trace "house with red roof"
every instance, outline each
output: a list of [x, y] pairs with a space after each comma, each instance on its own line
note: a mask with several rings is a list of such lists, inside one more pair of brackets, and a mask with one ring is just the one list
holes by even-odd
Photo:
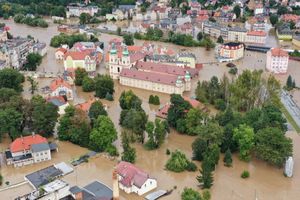
[[267, 53], [266, 68], [267, 70], [276, 74], [284, 74], [287, 72], [288, 68], [289, 56], [288, 52], [280, 48], [271, 48]]
[[139, 195], [140, 196], [156, 188], [157, 186], [157, 180], [153, 178], [151, 178], [149, 174], [140, 169], [134, 165], [128, 162], [121, 161], [116, 167], [117, 176], [118, 176], [119, 185], [120, 189], [124, 190], [127, 193], [135, 193]]
[[58, 78], [54, 80], [53, 80], [50, 85], [50, 96], [54, 97], [58, 96], [62, 96], [67, 98], [67, 100], [73, 100], [73, 90], [71, 85], [66, 81], [62, 78]]
[[255, 30], [251, 31], [248, 31], [246, 35], [245, 42], [248, 43], [260, 44], [264, 44], [266, 43], [267, 33], [264, 31]]
[[64, 56], [67, 52], [68, 50], [65, 48], [61, 47], [57, 49], [56, 48], [55, 55], [55, 59], [58, 60], [64, 60]]
[[51, 150], [57, 150], [57, 147], [55, 143], [49, 144], [47, 140], [47, 139], [37, 134], [32, 134], [32, 135], [21, 137], [14, 140], [10, 145], [9, 149], [5, 151], [6, 161], [8, 165], [14, 165], [14, 167], [18, 167], [35, 163], [51, 160]]

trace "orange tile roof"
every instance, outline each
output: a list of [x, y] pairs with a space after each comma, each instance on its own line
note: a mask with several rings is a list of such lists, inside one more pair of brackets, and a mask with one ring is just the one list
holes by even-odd
[[93, 99], [91, 99], [83, 103], [79, 104], [78, 103], [75, 107], [82, 110], [86, 112], [88, 112], [92, 104], [95, 100]]
[[289, 57], [288, 52], [287, 52], [282, 49], [278, 48], [275, 48], [271, 49], [271, 54], [272, 56], [281, 57], [288, 57], [288, 55]]
[[56, 52], [60, 51], [64, 53], [64, 55], [67, 51], [67, 49], [63, 48], [59, 48], [55, 50], [57, 51]]
[[13, 153], [25, 150], [29, 150], [33, 144], [47, 143], [47, 139], [37, 134], [36, 135], [32, 135], [18, 138], [13, 141], [10, 145], [10, 149]]
[[246, 35], [260, 36], [266, 36], [266, 32], [264, 31], [250, 31], [246, 33], [248, 34]]
[[127, 46], [128, 51], [133, 51], [134, 52], [141, 51], [142, 50], [142, 46], [137, 46], [133, 45], [135, 46]]
[[[69, 56], [71, 56], [73, 60], [84, 60], [86, 56], [90, 55], [91, 54], [91, 50], [86, 50], [82, 51], [70, 51], [66, 53], [65, 53], [64, 57], [65, 59]], [[92, 55], [91, 57], [93, 57]]]
[[50, 89], [53, 91], [57, 89], [58, 87], [63, 86], [68, 88], [71, 89], [71, 85], [65, 81], [61, 78], [56, 78], [58, 79], [53, 80], [50, 85]]

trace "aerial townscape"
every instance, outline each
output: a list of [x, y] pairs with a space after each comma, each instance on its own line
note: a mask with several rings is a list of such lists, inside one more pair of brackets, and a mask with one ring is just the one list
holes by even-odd
[[300, 4], [300, 0], [0, 0], [0, 199], [7, 200], [229, 200], [300, 200]]

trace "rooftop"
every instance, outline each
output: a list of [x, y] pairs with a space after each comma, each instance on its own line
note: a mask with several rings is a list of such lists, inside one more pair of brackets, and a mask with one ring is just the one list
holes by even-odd
[[49, 144], [47, 143], [41, 143], [39, 144], [35, 144], [31, 145], [32, 152], [35, 152], [33, 153], [38, 152], [50, 150]]
[[284, 49], [277, 48], [273, 48], [269, 51], [271, 51], [271, 55], [277, 57], [288, 57], [289, 55], [287, 54], [289, 53], [283, 50]]
[[13, 153], [25, 150], [29, 150], [33, 144], [36, 144], [47, 143], [47, 139], [37, 134], [34, 135], [26, 136], [15, 139], [10, 145], [10, 149], [12, 153]]
[[53, 80], [50, 85], [50, 89], [53, 91], [55, 91], [57, 88], [63, 86], [61, 87], [65, 87], [71, 89], [71, 85], [61, 78], [56, 78], [58, 79]]
[[44, 189], [47, 193], [51, 193], [63, 188], [68, 186], [68, 183], [65, 182], [61, 180], [56, 180], [54, 181], [49, 183], [43, 186], [43, 191]]

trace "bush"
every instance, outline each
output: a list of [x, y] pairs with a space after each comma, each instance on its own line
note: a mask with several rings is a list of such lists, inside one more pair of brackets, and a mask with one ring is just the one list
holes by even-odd
[[241, 178], [245, 179], [250, 177], [250, 175], [249, 171], [245, 170], [244, 170], [241, 175]]
[[215, 102], [215, 108], [219, 110], [224, 111], [226, 108], [226, 104], [224, 100], [222, 99], [217, 99]]
[[166, 149], [166, 155], [170, 155], [171, 153], [169, 149]]
[[229, 72], [230, 74], [235, 75], [236, 75], [238, 71], [237, 67], [234, 67], [230, 69]]
[[108, 93], [107, 93], [105, 97], [105, 99], [109, 101], [113, 101], [114, 99], [112, 94]]
[[112, 145], [108, 146], [110, 147], [107, 147], [105, 151], [111, 156], [119, 156], [119, 155], [118, 151], [116, 147]]
[[148, 100], [149, 104], [157, 105], [160, 105], [160, 101], [158, 96], [156, 95], [150, 95], [149, 98], [149, 102]]
[[178, 150], [174, 151], [176, 152], [172, 152], [171, 156], [167, 162], [166, 166], [167, 170], [175, 172], [181, 172], [188, 169], [192, 169], [194, 168], [193, 164], [189, 164], [191, 163], [187, 158], [185, 155], [185, 154]]

